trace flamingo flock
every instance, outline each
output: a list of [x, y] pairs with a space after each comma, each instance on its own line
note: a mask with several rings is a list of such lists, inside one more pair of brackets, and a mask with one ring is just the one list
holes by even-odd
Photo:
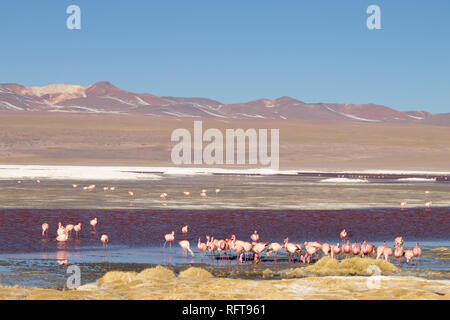
[[[75, 231], [76, 235], [76, 240], [78, 240], [78, 236], [82, 229], [82, 224], [80, 221], [77, 225], [72, 224], [68, 224], [64, 227], [59, 221], [57, 231], [57, 237], [54, 239], [59, 243], [66, 244], [71, 238], [72, 231]], [[41, 224], [42, 230], [42, 238], [48, 238], [49, 226], [47, 222]], [[95, 227], [97, 226], [98, 220], [96, 216], [94, 219], [90, 220], [90, 224], [93, 229], [90, 233], [96, 234], [96, 230]], [[103, 244], [105, 246], [109, 243], [109, 238], [107, 234], [101, 234], [100, 240]]]
[[[207, 242], [203, 242], [198, 237], [197, 247], [198, 251], [204, 256], [209, 253], [212, 259], [217, 255], [219, 259], [225, 259], [229, 260], [232, 255], [236, 258], [237, 263], [244, 263], [252, 261], [259, 263], [264, 253], [268, 256], [273, 252], [274, 254], [274, 263], [277, 264], [277, 256], [279, 251], [287, 253], [289, 264], [297, 262], [305, 264], [309, 264], [320, 259], [319, 254], [335, 259], [339, 257], [345, 258], [354, 257], [362, 257], [360, 258], [372, 257], [378, 259], [384, 258], [387, 262], [392, 255], [398, 260], [399, 264], [401, 259], [405, 258], [408, 266], [413, 259], [418, 260], [423, 252], [416, 242], [416, 247], [412, 249], [403, 249], [404, 240], [401, 236], [394, 239], [394, 250], [385, 243], [377, 247], [365, 240], [360, 244], [356, 242], [350, 245], [350, 240], [347, 239], [347, 232], [344, 228], [339, 235], [342, 243], [331, 244], [314, 241], [304, 242], [303, 244], [290, 242], [289, 238], [285, 238], [282, 244], [277, 242], [268, 243], [260, 241], [260, 236], [256, 230], [249, 236], [251, 241], [239, 240], [232, 234], [230, 238], [224, 239], [217, 239], [208, 235], [205, 236]], [[190, 242], [185, 238], [189, 227], [183, 226], [182, 231], [185, 240], [178, 241], [184, 255], [186, 256], [188, 251], [194, 258], [194, 254], [190, 247]], [[175, 232], [164, 235], [165, 241], [162, 252], [167, 242], [172, 243], [175, 239]]]

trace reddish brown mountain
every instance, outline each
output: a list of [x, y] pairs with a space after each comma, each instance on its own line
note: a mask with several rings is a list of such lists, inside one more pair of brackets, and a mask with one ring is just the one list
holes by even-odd
[[288, 97], [282, 97], [274, 100], [262, 99], [242, 103], [228, 104], [205, 98], [158, 97], [147, 93], [140, 94], [126, 91], [116, 87], [109, 82], [103, 81], [86, 87], [63, 84], [59, 84], [42, 87], [26, 87], [19, 84], [0, 84], [0, 110], [32, 111], [103, 113], [138, 114], [160, 117], [184, 117], [232, 119], [236, 118], [259, 119], [295, 119], [329, 121], [378, 122], [412, 122], [442, 125], [450, 125], [449, 114], [436, 115], [423, 111], [416, 111], [400, 112], [386, 106], [371, 104], [348, 104], [308, 103]]

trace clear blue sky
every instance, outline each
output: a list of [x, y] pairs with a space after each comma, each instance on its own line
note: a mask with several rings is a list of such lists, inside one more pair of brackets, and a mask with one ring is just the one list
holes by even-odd
[[[87, 85], [104, 79], [125, 90], [163, 95], [209, 97], [226, 103], [241, 102], [263, 97], [271, 99], [287, 95], [307, 102], [374, 103], [387, 105], [399, 110], [422, 109], [433, 112], [450, 112], [450, 0], [398, 0], [195, 0], [130, 0], [126, 1], [78, 0], [2, 0], [0, 6], [0, 82], [14, 82], [29, 86], [62, 83]], [[66, 29], [66, 8], [72, 4], [80, 5], [82, 12], [82, 30], [76, 31]], [[382, 30], [369, 31], [366, 27], [366, 7], [374, 3], [381, 7]]]

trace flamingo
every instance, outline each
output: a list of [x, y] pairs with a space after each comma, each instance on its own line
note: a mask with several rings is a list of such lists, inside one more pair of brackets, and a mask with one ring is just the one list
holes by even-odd
[[414, 256], [416, 257], [420, 257], [422, 252], [421, 248], [418, 247], [418, 243], [416, 243], [416, 247], [413, 250]]
[[96, 228], [95, 228], [98, 222], [97, 217], [96, 217], [90, 221], [90, 225], [92, 226], [94, 231], [96, 232]]
[[428, 209], [431, 207], [432, 203], [432, 201], [426, 201], [428, 202], [424, 202], [426, 203], [424, 204], [427, 208]]
[[232, 250], [236, 253], [238, 258], [236, 259], [237, 261], [237, 265], [240, 261], [242, 264], [242, 258], [244, 251], [244, 247], [242, 245], [235, 243], [235, 241], [234, 240]]
[[355, 254], [355, 256], [360, 254], [361, 250], [360, 246], [356, 243], [355, 242], [352, 246], [352, 252], [354, 256]]
[[207, 236], [207, 240], [208, 240], [207, 244], [208, 250], [209, 251], [211, 256], [211, 260], [213, 259], [215, 251], [217, 250], [217, 245], [214, 240], [214, 237], [211, 238], [211, 241], [209, 236]]
[[179, 245], [180, 245], [183, 251], [183, 254], [186, 255], [187, 255], [187, 250], [192, 256], [193, 258], [194, 256], [194, 254], [192, 250], [190, 249], [190, 245], [188, 241], [186, 240], [181, 240], [183, 241], [179, 241]]
[[351, 251], [351, 247], [349, 243], [349, 240], [347, 240], [347, 243], [343, 245], [342, 250], [344, 254], [349, 254]]
[[72, 184], [73, 189], [74, 188], [77, 188], [79, 186], [76, 184]]
[[219, 188], [215, 189], [216, 196], [217, 194], [218, 196], [218, 194], [221, 190]]
[[384, 244], [377, 247], [377, 259], [376, 257], [377, 261], [383, 254], [384, 250], [386, 247], [386, 243], [384, 240]]
[[255, 254], [254, 259], [257, 264], [258, 262], [258, 258], [267, 247], [267, 243], [263, 242], [261, 243], [257, 243], [253, 245], [252, 250], [254, 253]]
[[74, 229], [76, 233], [76, 239], [78, 239], [78, 234], [81, 230], [81, 225], [83, 224], [79, 223], [78, 224], [74, 226]]
[[253, 242], [257, 242], [259, 240], [259, 236], [256, 230], [254, 232], [250, 237]]
[[402, 209], [406, 207], [407, 206], [407, 202], [406, 201], [402, 201], [401, 203], [400, 201], [400, 205]]
[[188, 226], [186, 225], [182, 227], [182, 232], [184, 236], [184, 239], [186, 239], [186, 235], [188, 232]]
[[414, 255], [413, 250], [407, 249], [406, 251], [405, 249], [404, 255], [406, 259], [407, 264], [409, 265], [410, 260], [414, 257]]
[[403, 258], [404, 252], [402, 245], [396, 245], [395, 251], [394, 252], [394, 256], [398, 259], [398, 263], [400, 264], [400, 260], [402, 256]]
[[104, 246], [106, 247], [109, 241], [109, 239], [108, 235], [104, 234], [103, 234], [100, 239]]
[[331, 257], [334, 258], [334, 255], [338, 255], [341, 251], [341, 249], [339, 243], [335, 244], [337, 245], [332, 245], [331, 248]]
[[270, 243], [268, 246], [268, 250], [266, 251], [266, 255], [269, 256], [270, 252], [275, 252], [274, 261], [275, 265], [276, 264], [276, 260], [278, 251], [283, 248], [283, 245], [279, 244], [281, 243], [273, 242], [275, 243]]
[[71, 232], [74, 228], [74, 225], [72, 224], [68, 224], [68, 226], [67, 224], [65, 228], [66, 230], [66, 231], [70, 237]]
[[322, 251], [325, 256], [329, 256], [331, 249], [330, 245], [328, 243], [324, 243], [321, 248]]
[[163, 248], [161, 252], [162, 254], [164, 249], [164, 248], [167, 242], [169, 242], [170, 246], [171, 249], [171, 244], [174, 240], [174, 231], [170, 232], [172, 233], [165, 234], [164, 239], [165, 237], [165, 242], [163, 246]]
[[372, 254], [373, 249], [373, 245], [369, 244], [367, 244], [366, 240], [364, 240], [361, 246], [361, 251], [362, 257], [368, 256]]
[[111, 191], [115, 191], [115, 187], [110, 187], [109, 190]]
[[289, 243], [289, 239], [288, 238], [284, 239], [284, 246], [287, 253], [288, 251], [289, 255], [289, 263], [291, 263], [291, 259], [293, 263], [294, 261], [293, 255], [298, 252], [299, 248], [293, 243]]
[[403, 245], [404, 241], [402, 237], [400, 236], [398, 237], [396, 237], [395, 240], [395, 247]]
[[422, 251], [421, 248], [418, 247], [418, 243], [416, 243], [416, 247], [412, 249], [414, 250], [413, 251], [414, 257], [417, 257], [419, 259], [421, 255]]
[[306, 252], [306, 254], [303, 260], [304, 262], [306, 258], [309, 264], [310, 263], [313, 255], [320, 249], [316, 247], [311, 245], [307, 245], [309, 246], [305, 246]]
[[347, 237], [347, 233], [345, 229], [343, 229], [340, 234], [340, 236], [341, 240], [345, 240]]
[[190, 192], [186, 191], [182, 193], [186, 196], [189, 196], [190, 194]]
[[207, 247], [206, 243], [202, 243], [200, 238], [198, 238], [198, 244], [197, 246], [200, 252], [203, 252], [203, 256], [204, 255], [207, 249]]
[[166, 193], [161, 193], [160, 198], [163, 199], [167, 199], [165, 198], [169, 195]]
[[131, 197], [135, 197], [133, 196], [135, 195], [133, 191], [129, 190], [128, 193]]
[[63, 227], [60, 221], [58, 224], [58, 227], [57, 232], [58, 236], [61, 235], [66, 234], [66, 231], [64, 225]]
[[389, 261], [389, 257], [391, 256], [393, 252], [392, 253], [392, 248], [387, 247], [383, 249], [383, 255], [386, 261]]
[[57, 241], [60, 242], [66, 242], [68, 240], [68, 236], [67, 233], [60, 233], [62, 234], [58, 234], [58, 236], [56, 238]]
[[202, 197], [206, 197], [206, 195], [207, 197], [206, 192], [201, 192], [200, 195]]
[[48, 234], [49, 224], [47, 223], [43, 223], [42, 226], [42, 237], [44, 237], [44, 235]]
[[252, 243], [248, 242], [244, 242], [243, 248], [244, 250], [244, 256], [246, 262], [247, 260], [247, 253], [252, 251], [253, 245]]

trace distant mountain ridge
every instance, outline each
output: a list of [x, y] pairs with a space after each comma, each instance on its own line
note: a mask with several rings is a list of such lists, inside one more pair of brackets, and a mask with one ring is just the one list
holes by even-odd
[[160, 117], [190, 117], [226, 119], [294, 119], [332, 121], [375, 122], [406, 122], [442, 125], [450, 125], [450, 114], [433, 114], [423, 111], [413, 111], [401, 112], [385, 106], [373, 104], [308, 103], [289, 97], [281, 97], [275, 100], [263, 99], [234, 104], [225, 104], [208, 98], [185, 98], [165, 96], [161, 97], [146, 93], [136, 93], [125, 91], [103, 80], [86, 87], [67, 84], [56, 84], [43, 87], [26, 87], [19, 84], [0, 84], [0, 110], [95, 113], [136, 114]]

